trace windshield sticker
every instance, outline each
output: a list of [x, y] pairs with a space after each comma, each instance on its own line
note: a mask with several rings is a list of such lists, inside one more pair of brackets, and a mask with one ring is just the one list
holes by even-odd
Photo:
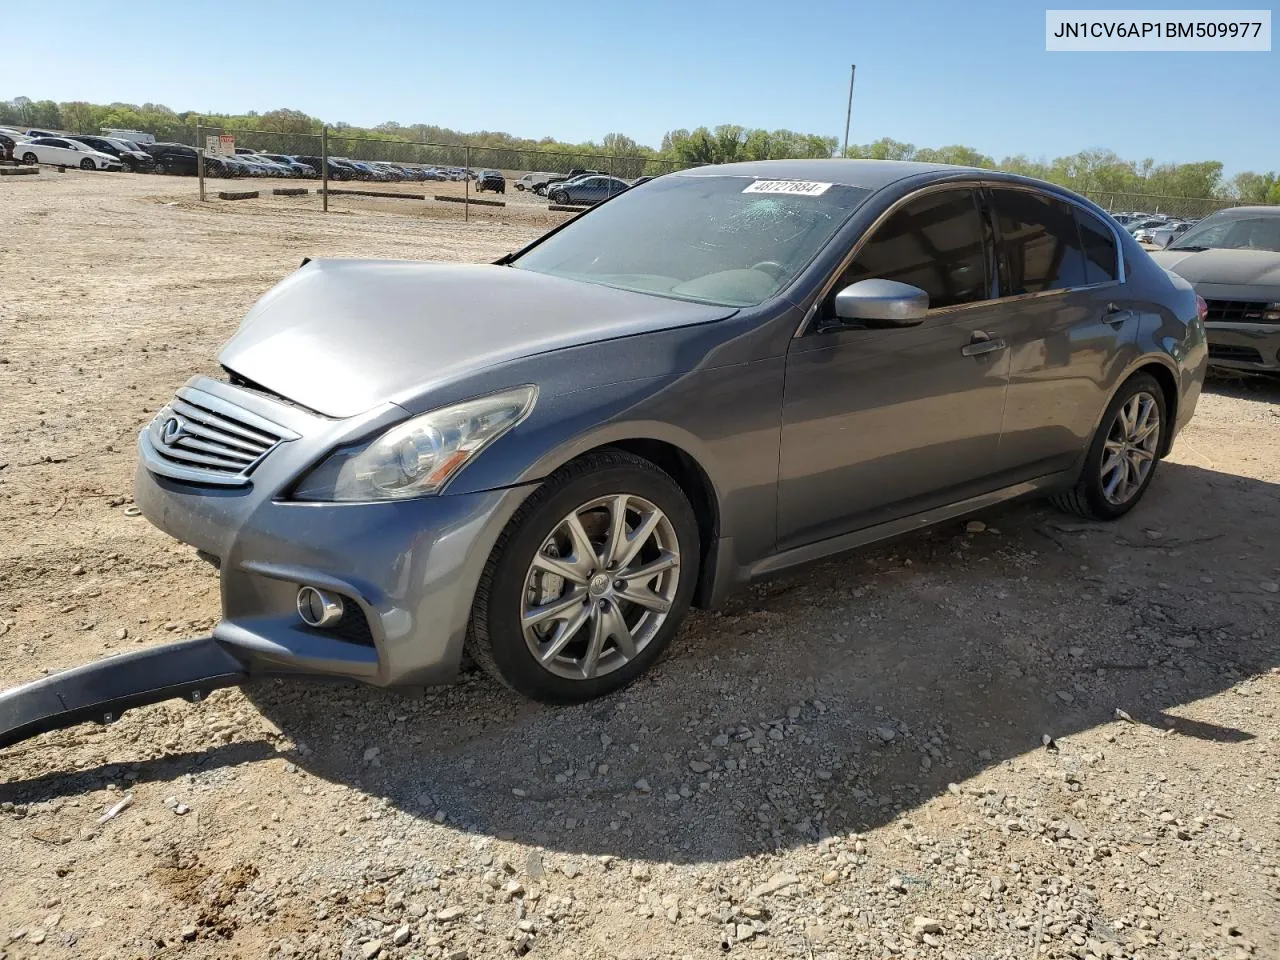
[[821, 182], [786, 180], [755, 180], [744, 189], [742, 193], [792, 194], [806, 196], [817, 196], [826, 192], [834, 184]]

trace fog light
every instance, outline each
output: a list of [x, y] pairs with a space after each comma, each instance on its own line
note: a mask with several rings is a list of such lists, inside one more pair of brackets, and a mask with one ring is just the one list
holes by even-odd
[[299, 589], [297, 596], [297, 608], [300, 618], [309, 626], [319, 628], [329, 627], [337, 623], [342, 617], [344, 608], [341, 597], [310, 586], [304, 586]]

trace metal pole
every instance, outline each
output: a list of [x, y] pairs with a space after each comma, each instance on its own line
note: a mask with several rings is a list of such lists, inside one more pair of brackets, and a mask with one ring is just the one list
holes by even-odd
[[851, 65], [851, 70], [845, 131], [844, 136], [844, 142], [842, 156], [847, 157], [851, 116], [854, 81], [856, 70], [856, 65]]
[[323, 212], [327, 212], [329, 208], [329, 197], [328, 190], [329, 172], [327, 138], [327, 124], [322, 129], [321, 157], [322, 161], [322, 208]]
[[471, 164], [470, 151], [470, 147], [468, 144], [465, 148], [464, 185], [464, 222], [469, 222], [469, 189]]
[[204, 167], [204, 159], [203, 130], [201, 122], [197, 118], [196, 129], [196, 144], [199, 191], [199, 198], [202, 202], [206, 200], [204, 177], [205, 172]]

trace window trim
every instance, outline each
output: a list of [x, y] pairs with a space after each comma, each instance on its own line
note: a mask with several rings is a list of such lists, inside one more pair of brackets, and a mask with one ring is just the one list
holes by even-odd
[[1024, 183], [979, 177], [974, 179], [952, 180], [929, 183], [897, 199], [864, 230], [850, 250], [819, 289], [819, 293], [805, 313], [792, 339], [815, 333], [818, 310], [841, 276], [873, 235], [903, 206], [923, 196], [940, 191], [962, 189], [978, 192], [984, 202], [978, 211], [991, 231], [998, 294], [1000, 292], [998, 264], [1001, 240], [997, 225], [989, 210], [990, 190], [995, 188], [1020, 190], [1053, 200], [1064, 202], [1102, 222], [1111, 232], [1116, 252], [1116, 279], [1098, 283], [1016, 295], [998, 295], [989, 299], [930, 309], [927, 314], [929, 318], [998, 303], [1011, 303], [1124, 284], [1127, 277], [1125, 257], [1117, 225], [1096, 213], [1075, 198]]

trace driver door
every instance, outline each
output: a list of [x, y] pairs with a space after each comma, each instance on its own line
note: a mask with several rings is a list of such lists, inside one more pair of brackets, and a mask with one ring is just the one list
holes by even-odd
[[[904, 517], [993, 489], [1010, 360], [1003, 336], [1005, 308], [994, 298], [994, 253], [990, 227], [976, 189], [958, 187], [925, 193], [901, 207], [879, 226], [831, 289], [805, 335], [792, 341], [786, 364], [779, 488], [779, 550], [784, 550]], [[833, 313], [834, 294], [849, 284], [872, 276], [909, 283], [930, 293], [930, 311], [918, 326], [876, 328], [839, 321]]]

